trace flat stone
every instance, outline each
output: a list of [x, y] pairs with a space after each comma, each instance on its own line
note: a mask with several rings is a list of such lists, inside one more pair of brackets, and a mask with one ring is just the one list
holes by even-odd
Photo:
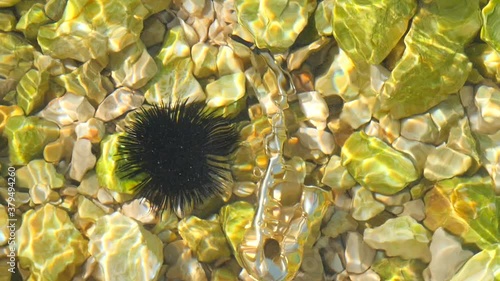
[[119, 88], [105, 98], [100, 105], [99, 105], [95, 114], [95, 117], [100, 119], [105, 122], [112, 120], [122, 115], [126, 112], [135, 109], [139, 107], [143, 104], [144, 100], [144, 96], [137, 94], [132, 93], [132, 92], [125, 88]]
[[472, 158], [469, 156], [454, 150], [445, 146], [441, 146], [431, 153], [427, 158], [424, 171], [424, 177], [432, 181], [437, 181], [450, 178], [464, 174], [472, 165]]
[[75, 180], [80, 182], [87, 171], [91, 170], [95, 166], [96, 162], [96, 156], [92, 152], [92, 145], [90, 141], [86, 139], [80, 139], [75, 142], [73, 151], [72, 158], [71, 166], [69, 174], [71, 178]]
[[430, 249], [432, 258], [430, 263], [424, 272], [424, 280], [429, 281], [443, 281], [450, 280], [460, 268], [469, 258], [473, 256], [472, 252], [467, 250], [463, 250], [460, 241], [455, 237], [449, 234], [442, 228], [438, 228], [433, 234], [432, 241], [430, 245]]
[[346, 260], [346, 270], [350, 273], [355, 273], [359, 274], [365, 272], [371, 265], [374, 259], [375, 255], [375, 250], [371, 248], [363, 241], [363, 237], [360, 233], [354, 232], [349, 232], [347, 235], [346, 248], [345, 252]]

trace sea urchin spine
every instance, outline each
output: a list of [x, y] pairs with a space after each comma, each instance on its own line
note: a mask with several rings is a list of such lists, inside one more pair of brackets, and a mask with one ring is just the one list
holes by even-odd
[[238, 141], [238, 132], [234, 124], [228, 119], [217, 115], [206, 107], [205, 103], [196, 102], [188, 104], [183, 102], [164, 105], [154, 105], [147, 109], [143, 108], [137, 113], [134, 121], [127, 127], [124, 135], [119, 138], [117, 158], [119, 167], [118, 172], [123, 179], [140, 179], [135, 188], [137, 192], [136, 197], [147, 199], [151, 205], [151, 209], [155, 211], [173, 208], [182, 208], [191, 204], [199, 204], [212, 195], [221, 194], [232, 182], [229, 164], [230, 157]]

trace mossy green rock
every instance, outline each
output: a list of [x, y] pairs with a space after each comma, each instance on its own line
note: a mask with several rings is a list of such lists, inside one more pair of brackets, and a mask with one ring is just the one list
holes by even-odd
[[16, 24], [16, 18], [14, 14], [11, 10], [0, 10], [0, 31], [8, 32], [13, 30]]
[[285, 0], [281, 1], [267, 0], [235, 0], [235, 6], [239, 24], [246, 30], [250, 32], [254, 38], [257, 47], [269, 49], [273, 52], [282, 52], [289, 48], [295, 41], [302, 30], [306, 27], [309, 17], [316, 8], [316, 0]]
[[79, 268], [89, 255], [87, 248], [88, 242], [76, 228], [72, 222], [67, 212], [50, 204], [46, 204], [42, 208], [35, 210], [29, 210], [23, 215], [22, 224], [17, 233], [19, 264], [22, 268], [29, 269], [32, 276], [32, 280], [49, 280], [58, 281], [71, 280]]
[[23, 33], [27, 39], [32, 40], [36, 39], [40, 26], [44, 25], [50, 22], [50, 20], [45, 14], [44, 9], [44, 5], [37, 3], [30, 8], [19, 20], [16, 26], [16, 30]]
[[143, 26], [143, 20], [149, 12], [140, 0], [100, 0], [96, 1], [84, 0], [68, 0], [64, 13], [61, 19], [55, 23], [42, 26], [39, 30], [37, 40], [44, 54], [50, 55], [55, 58], [71, 58], [81, 62], [85, 62], [91, 59], [96, 59], [105, 65], [108, 52], [118, 52], [139, 39]]
[[380, 276], [381, 280], [400, 280], [423, 281], [424, 279], [422, 273], [426, 266], [427, 265], [419, 260], [412, 259], [408, 260], [402, 259], [398, 257], [389, 258], [385, 257], [375, 261], [371, 268], [374, 271]]
[[243, 201], [239, 201], [226, 205], [220, 209], [220, 217], [219, 219], [221, 223], [223, 231], [231, 247], [231, 249], [236, 258], [241, 264], [239, 254], [239, 247], [244, 237], [246, 231], [250, 226], [254, 218], [255, 213], [255, 209], [250, 203]]
[[203, 220], [195, 216], [192, 216], [179, 222], [178, 228], [180, 236], [184, 239], [192, 251], [197, 254], [198, 261], [210, 263], [222, 258], [228, 258], [231, 253], [225, 237], [218, 221]]
[[54, 123], [39, 117], [33, 116], [28, 117], [22, 116], [13, 116], [8, 119], [3, 134], [8, 138], [9, 152], [9, 158], [12, 165], [23, 165], [36, 158], [41, 157], [45, 146], [49, 143], [56, 140], [59, 136], [59, 127]]
[[45, 95], [49, 88], [48, 73], [38, 71], [34, 69], [30, 69], [22, 78], [16, 88], [17, 94], [17, 102], [19, 106], [23, 109], [26, 115], [30, 115], [29, 114], [43, 106]]
[[5, 79], [0, 79], [0, 98], [4, 96], [9, 92], [14, 89], [20, 78], [33, 66], [34, 52], [34, 48], [23, 39], [13, 33], [6, 33], [0, 32], [0, 77], [5, 77]]
[[19, 0], [0, 0], [0, 8], [11, 7], [15, 5], [19, 2], [21, 1]]
[[104, 68], [96, 61], [90, 61], [83, 64], [69, 73], [58, 76], [55, 78], [55, 82], [66, 89], [66, 91], [77, 95], [86, 96], [95, 105], [99, 104], [105, 97], [107, 93], [103, 86], [103, 78], [100, 73]]
[[432, 230], [442, 227], [448, 231], [463, 238], [466, 243], [474, 243], [479, 247], [484, 249], [490, 245], [500, 242], [499, 221], [493, 186], [490, 178], [475, 176], [470, 178], [464, 178], [458, 177], [437, 182], [431, 190], [427, 192], [424, 198], [426, 209], [425, 208], [426, 217], [424, 221], [425, 226]]
[[417, 171], [411, 160], [402, 153], [397, 151], [378, 138], [369, 136], [362, 131], [353, 133], [346, 141], [341, 151], [342, 163], [358, 183], [373, 192], [389, 195], [395, 194], [417, 179], [418, 175]]
[[378, 64], [383, 61], [399, 41], [406, 31], [409, 21], [415, 12], [417, 7], [417, 1], [413, 0], [379, 0], [375, 1], [357, 0], [338, 0], [335, 4], [333, 14], [333, 30], [335, 38], [342, 49], [355, 61], [362, 61], [373, 64]]
[[483, 8], [482, 13], [482, 17], [484, 23], [481, 30], [481, 38], [498, 52], [500, 52], [500, 0], [490, 0], [487, 5]]
[[173, 61], [169, 61], [165, 66], [158, 65], [160, 69], [156, 75], [145, 87], [145, 97], [148, 103], [152, 104], [157, 103], [167, 103], [185, 99], [196, 100], [205, 100], [205, 94], [199, 83], [193, 75], [193, 71], [194, 65], [190, 57], [180, 58]]
[[484, 281], [489, 280], [500, 280], [500, 244], [496, 244], [478, 253], [468, 260], [458, 273], [450, 281], [482, 280]]
[[135, 192], [134, 188], [141, 180], [140, 176], [136, 179], [123, 179], [118, 172], [119, 167], [116, 154], [117, 154], [118, 142], [119, 137], [125, 133], [118, 133], [116, 134], [109, 135], [101, 141], [101, 155], [96, 164], [96, 171], [98, 179], [100, 185], [105, 187], [111, 190], [123, 193], [132, 194]]
[[406, 47], [402, 57], [397, 63], [385, 85], [380, 97], [382, 109], [387, 111], [395, 118], [401, 118], [424, 112], [446, 99], [449, 94], [455, 93], [464, 85], [471, 70], [471, 64], [464, 52], [464, 46], [472, 40], [481, 26], [480, 12], [478, 0], [465, 1], [461, 0], [436, 0], [422, 3], [420, 9], [412, 20], [412, 25], [404, 40]]

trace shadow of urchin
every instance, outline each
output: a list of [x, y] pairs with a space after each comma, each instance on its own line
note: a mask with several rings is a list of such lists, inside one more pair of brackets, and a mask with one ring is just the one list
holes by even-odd
[[180, 102], [168, 104], [154, 105], [147, 109], [141, 108], [137, 113], [134, 121], [125, 128], [125, 134], [119, 137], [117, 153], [118, 169], [119, 176], [123, 179], [141, 179], [134, 188], [137, 192], [135, 197], [147, 199], [150, 203], [152, 211], [167, 210], [200, 204], [206, 199], [214, 195], [221, 195], [226, 188], [232, 183], [229, 161], [238, 141], [239, 135], [235, 125], [229, 119], [219, 116], [208, 108], [205, 103], [197, 102], [191, 103]]

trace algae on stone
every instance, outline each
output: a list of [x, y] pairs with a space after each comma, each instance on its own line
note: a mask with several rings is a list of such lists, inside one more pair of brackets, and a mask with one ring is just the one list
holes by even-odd
[[379, 275], [381, 280], [391, 280], [424, 281], [422, 274], [426, 264], [419, 260], [415, 259], [410, 259], [408, 260], [397, 257], [385, 257], [379, 259], [375, 261], [371, 268], [374, 271]]
[[478, 253], [468, 260], [465, 264], [460, 270], [450, 281], [463, 281], [472, 280], [493, 281], [500, 280], [500, 244], [496, 244], [489, 247]]
[[316, 7], [316, 0], [290, 0], [280, 1], [266, 0], [262, 1], [256, 0], [235, 0], [235, 6], [239, 24], [247, 31], [251, 33], [258, 48], [268, 49], [274, 52], [282, 52], [289, 48], [295, 41], [300, 33], [307, 25], [309, 16], [312, 14]]
[[22, 224], [18, 232], [18, 254], [20, 266], [23, 268], [28, 269], [36, 280], [49, 280], [60, 281], [71, 280], [80, 266], [85, 261], [88, 256], [87, 247], [87, 242], [73, 224], [67, 212], [50, 204], [48, 204], [37, 210], [28, 210], [23, 216]]
[[159, 277], [160, 269], [163, 262], [163, 244], [159, 238], [147, 230], [139, 223], [133, 219], [125, 216], [118, 212], [100, 217], [96, 222], [94, 230], [90, 236], [89, 247], [89, 253], [94, 257], [98, 264], [104, 280], [134, 281], [139, 280], [157, 280]]
[[352, 134], [345, 143], [341, 151], [342, 163], [357, 182], [370, 191], [387, 195], [391, 195], [397, 193], [418, 178], [417, 170], [411, 160], [406, 157], [403, 153], [395, 150], [379, 139], [375, 137], [371, 137], [360, 131]]
[[481, 38], [498, 52], [500, 52], [500, 34], [499, 30], [500, 24], [500, 0], [489, 0], [488, 4], [483, 8], [482, 13], [483, 25], [481, 31]]
[[125, 133], [118, 133], [116, 134], [109, 135], [101, 141], [101, 155], [96, 164], [95, 168], [98, 178], [99, 184], [111, 190], [123, 193], [132, 194], [135, 192], [134, 188], [141, 180], [140, 176], [136, 179], [122, 179], [119, 175], [118, 168], [119, 170], [119, 162], [116, 155], [118, 147], [118, 138]]
[[160, 68], [155, 77], [154, 76], [145, 87], [145, 97], [147, 102], [151, 104], [158, 103], [163, 103], [167, 104], [179, 100], [189, 99], [190, 101], [196, 100], [200, 101], [205, 99], [205, 94], [199, 83], [193, 75], [194, 64], [188, 56], [187, 58], [180, 58], [173, 61], [169, 61], [166, 65], [158, 67]]
[[203, 220], [195, 216], [192, 216], [179, 222], [178, 229], [181, 236], [188, 245], [191, 250], [195, 253], [199, 261], [202, 262], [210, 263], [222, 258], [227, 258], [231, 254], [225, 237], [218, 221]]
[[355, 61], [363, 61], [372, 64], [378, 64], [384, 60], [405, 33], [409, 22], [416, 10], [417, 6], [417, 1], [413, 0], [380, 0], [376, 1], [354, 0], [336, 0], [333, 12], [333, 30], [334, 36], [340, 47]]
[[105, 97], [107, 93], [103, 86], [103, 78], [100, 73], [103, 68], [97, 61], [92, 60], [83, 64], [69, 73], [58, 76], [54, 79], [57, 83], [65, 88], [67, 92], [82, 96], [86, 96], [94, 105], [99, 104]]
[[34, 52], [34, 48], [19, 36], [12, 33], [8, 33], [0, 32], [0, 98], [4, 97], [9, 91], [13, 90], [21, 77], [33, 66]]
[[226, 205], [220, 209], [220, 217], [219, 219], [221, 223], [222, 229], [231, 247], [232, 252], [235, 256], [239, 263], [241, 264], [241, 259], [239, 253], [239, 249], [240, 245], [244, 238], [245, 233], [247, 228], [249, 228], [252, 222], [254, 217], [255, 211], [254, 207], [250, 203], [243, 201], [239, 201]]
[[54, 123], [39, 117], [33, 116], [28, 117], [22, 116], [13, 116], [8, 119], [3, 134], [7, 137], [9, 146], [9, 158], [12, 164], [17, 165], [21, 165], [26, 164], [33, 159], [42, 155], [44, 147], [49, 143], [56, 140], [59, 136], [59, 127]]
[[16, 26], [16, 30], [22, 32], [27, 39], [32, 40], [36, 40], [39, 28], [44, 25], [50, 22], [50, 19], [46, 15], [44, 11], [44, 5], [37, 3], [32, 6], [25, 14], [21, 16]]
[[59, 59], [70, 58], [83, 62], [93, 59], [97, 59], [105, 66], [108, 52], [118, 52], [134, 42], [138, 41], [143, 27], [143, 20], [149, 12], [140, 0], [110, 1], [68, 0], [64, 13], [61, 19], [55, 23], [40, 27], [37, 39], [43, 53]]
[[423, 3], [413, 20], [410, 30], [404, 40], [406, 48], [402, 57], [396, 65], [385, 85], [380, 97], [382, 109], [387, 110], [394, 118], [400, 118], [424, 112], [445, 99], [450, 94], [456, 93], [465, 83], [471, 69], [471, 64], [464, 52], [464, 45], [473, 39], [481, 25], [479, 5], [479, 0], [464, 1], [460, 0], [437, 0]]
[[17, 102], [19, 106], [23, 109], [26, 115], [28, 115], [43, 106], [45, 96], [47, 91], [49, 87], [48, 80], [49, 75], [45, 72], [41, 72], [33, 69], [31, 69], [22, 77], [18, 84], [16, 88], [17, 94]]
[[16, 18], [12, 10], [0, 10], [0, 31], [7, 32], [12, 31], [16, 25]]
[[424, 221], [425, 226], [432, 230], [442, 227], [454, 234], [463, 238], [466, 243], [474, 243], [479, 247], [483, 249], [492, 244], [500, 243], [499, 220], [495, 203], [495, 195], [491, 179], [485, 177], [476, 176], [469, 178], [456, 177], [448, 180], [444, 180], [436, 183], [434, 187], [424, 196], [426, 217]]

